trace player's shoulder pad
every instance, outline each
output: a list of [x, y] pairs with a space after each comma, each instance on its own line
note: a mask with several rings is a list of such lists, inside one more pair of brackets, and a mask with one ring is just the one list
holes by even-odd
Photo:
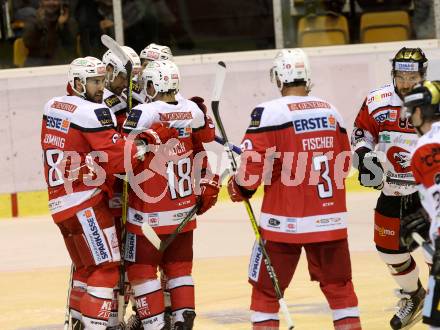
[[395, 92], [393, 84], [387, 84], [377, 89], [372, 90], [367, 96], [365, 100], [365, 103], [369, 110], [369, 112], [373, 111], [378, 108], [389, 105], [397, 106], [401, 104], [392, 104], [397, 102], [395, 102], [395, 98]]
[[285, 104], [282, 103], [281, 99], [274, 100], [262, 103], [256, 106], [251, 113], [250, 117], [251, 117], [250, 123], [248, 129], [249, 132], [255, 132], [275, 129], [285, 127], [283, 126], [287, 124], [291, 124], [290, 118], [286, 112], [285, 108]]
[[178, 101], [181, 102], [186, 102], [186, 106], [190, 109], [192, 114], [191, 127], [194, 129], [200, 128], [205, 126], [205, 115], [203, 112], [196, 103], [190, 100], [184, 99], [182, 99]]
[[58, 100], [56, 104], [52, 104], [52, 107], [58, 109], [62, 108], [63, 110], [71, 113], [70, 120], [72, 127], [82, 130], [105, 129], [115, 127], [115, 118], [108, 107], [101, 103], [95, 103], [88, 101], [76, 96], [65, 96]]
[[158, 118], [157, 112], [152, 102], [147, 104], [140, 104], [133, 108], [128, 115], [123, 127], [126, 130], [130, 130], [146, 128], [150, 127], [153, 123], [158, 121], [157, 116]]

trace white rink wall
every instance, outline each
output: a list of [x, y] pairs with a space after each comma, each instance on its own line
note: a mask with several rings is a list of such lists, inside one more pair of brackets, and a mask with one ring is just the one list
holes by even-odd
[[[40, 130], [43, 106], [52, 97], [65, 94], [68, 66], [46, 67], [0, 70], [0, 150], [0, 193], [40, 190], [46, 188], [43, 178], [40, 146]], [[428, 79], [440, 79], [440, 49], [438, 40], [417, 41], [310, 48], [305, 49], [311, 60], [313, 88], [312, 94], [327, 100], [336, 106], [341, 113], [350, 132], [357, 112], [368, 91], [391, 81], [389, 60], [400, 47], [421, 47], [425, 52], [429, 60]], [[230, 140], [238, 144], [249, 122], [249, 114], [257, 104], [279, 96], [276, 86], [270, 83], [269, 70], [277, 50], [213, 54], [175, 57], [179, 65], [182, 77], [181, 91], [184, 96], [189, 97], [196, 95], [204, 97], [208, 105], [211, 97], [217, 60], [223, 60], [227, 65], [228, 69], [220, 105], [223, 120]], [[213, 145], [208, 147], [218, 152], [222, 149]]]

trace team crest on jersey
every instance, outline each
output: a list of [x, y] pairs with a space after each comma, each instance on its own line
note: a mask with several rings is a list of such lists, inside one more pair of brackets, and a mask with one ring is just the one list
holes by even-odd
[[94, 110], [96, 116], [98, 120], [102, 126], [114, 126], [114, 123], [109, 109], [107, 108], [100, 108]]
[[393, 166], [395, 172], [398, 173], [406, 173], [411, 171], [410, 164], [411, 160], [410, 156], [410, 152], [400, 147], [394, 146], [389, 149], [387, 153], [387, 157], [390, 162]]
[[264, 108], [260, 107], [258, 107], [254, 109], [251, 114], [251, 122], [249, 127], [259, 127], [261, 122], [261, 119], [263, 114]]
[[116, 105], [121, 103], [121, 101], [116, 95], [112, 95], [104, 100], [104, 103], [110, 108], [114, 107]]
[[142, 113], [142, 111], [137, 109], [132, 109], [129, 114], [127, 119], [124, 125], [124, 127], [132, 128], [136, 128]]

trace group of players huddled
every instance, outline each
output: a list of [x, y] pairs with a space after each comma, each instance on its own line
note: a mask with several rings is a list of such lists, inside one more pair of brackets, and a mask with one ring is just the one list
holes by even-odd
[[[171, 235], [195, 206], [199, 216], [215, 205], [220, 187], [219, 176], [210, 168], [204, 144], [214, 141], [215, 129], [202, 97], [184, 98], [179, 92], [180, 74], [169, 47], [150, 44], [138, 55], [128, 46], [121, 47], [131, 63], [131, 72], [119, 57], [109, 49], [100, 60], [93, 57], [77, 58], [69, 65], [67, 95], [53, 98], [45, 104], [41, 137], [50, 211], [62, 234], [74, 267], [69, 302], [72, 329], [113, 329], [180, 330], [193, 329], [195, 316], [194, 284], [192, 277], [194, 216], [166, 249], [162, 253], [143, 235], [142, 226], [147, 223], [163, 241]], [[399, 308], [389, 323], [392, 329], [408, 329], [421, 319], [424, 304], [424, 321], [434, 329], [440, 329], [439, 293], [440, 269], [440, 242], [437, 215], [440, 210], [440, 84], [426, 80], [427, 60], [420, 48], [402, 48], [392, 60], [392, 83], [370, 92], [364, 102], [355, 121], [351, 144], [341, 116], [332, 104], [311, 95], [311, 69], [306, 53], [300, 49], [283, 49], [277, 55], [270, 73], [282, 97], [257, 105], [252, 112], [250, 124], [242, 141], [241, 165], [228, 181], [228, 192], [232, 201], [237, 202], [250, 199], [260, 185], [264, 183], [264, 195], [258, 227], [283, 293], [291, 281], [304, 247], [311, 279], [318, 282], [332, 312], [334, 330], [360, 330], [361, 326], [357, 298], [353, 285], [347, 235], [345, 179], [350, 170], [351, 158], [359, 171], [359, 180], [362, 185], [382, 190], [375, 210], [374, 239], [379, 254], [399, 286]], [[252, 330], [279, 330], [279, 302], [272, 281], [265, 267], [260, 245], [254, 244], [249, 265], [249, 281], [252, 285], [251, 314]], [[417, 232], [435, 247], [434, 257], [426, 259], [431, 266], [428, 296], [419, 278], [419, 271], [410, 253], [417, 247], [412, 232]], [[131, 299], [133, 311], [126, 324], [119, 321], [117, 295], [122, 271], [127, 280], [125, 304]], [[124, 198], [124, 179], [128, 180], [127, 199]]]

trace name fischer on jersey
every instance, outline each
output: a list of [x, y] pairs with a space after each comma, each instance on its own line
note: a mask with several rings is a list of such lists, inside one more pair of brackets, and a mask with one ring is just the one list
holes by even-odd
[[323, 136], [322, 137], [318, 137], [306, 139], [304, 139], [302, 141], [303, 148], [306, 152], [307, 150], [326, 149], [333, 148], [333, 142], [334, 138], [330, 136]]

